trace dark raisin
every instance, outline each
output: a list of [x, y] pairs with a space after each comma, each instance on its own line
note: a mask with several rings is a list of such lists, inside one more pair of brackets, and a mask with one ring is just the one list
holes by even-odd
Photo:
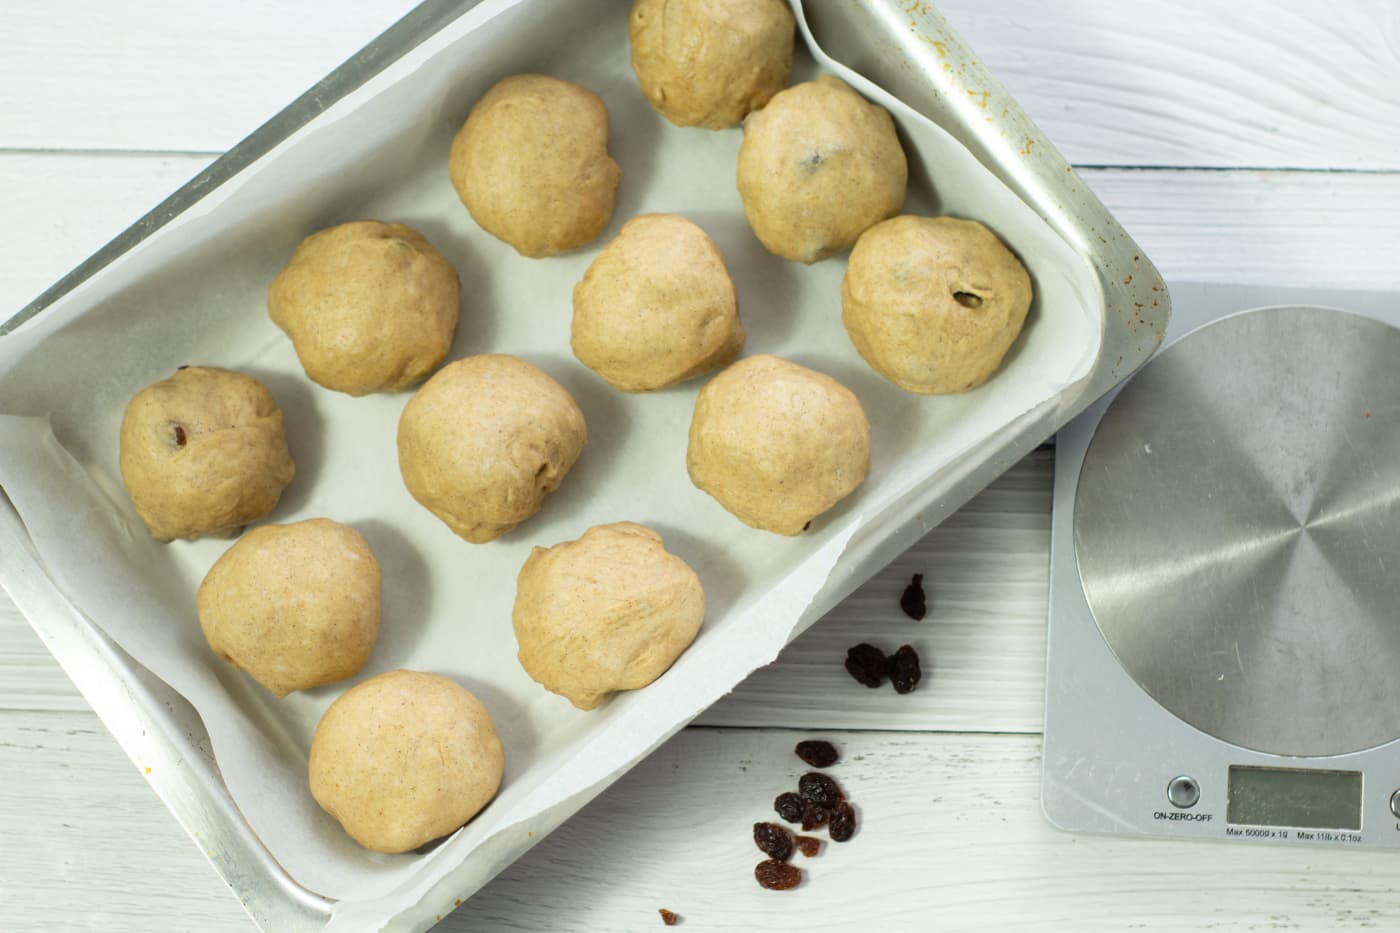
[[972, 309], [980, 308], [983, 303], [983, 299], [979, 296], [973, 293], [964, 291], [957, 291], [953, 293], [953, 298], [961, 305], [967, 308]]
[[665, 908], [660, 908], [659, 913], [664, 924], [668, 926], [673, 926], [677, 924], [680, 919], [679, 915]]
[[911, 693], [920, 681], [921, 673], [919, 658], [912, 646], [903, 644], [890, 659], [890, 676], [896, 692], [903, 694]]
[[[810, 519], [804, 525], [802, 531], [806, 531], [810, 529], [812, 523]], [[1369, 413], [1368, 416], [1369, 418]]]
[[804, 800], [817, 804], [830, 807], [846, 798], [839, 786], [832, 778], [825, 774], [817, 772], [808, 772], [799, 779], [799, 793]]
[[177, 367], [177, 371], [182, 371], [189, 368], [189, 364], [185, 364]]
[[796, 755], [810, 766], [820, 768], [831, 767], [838, 759], [838, 753], [835, 747], [829, 742], [822, 740], [807, 740], [798, 743], [795, 748]]
[[802, 814], [801, 828], [805, 833], [827, 825], [830, 819], [831, 813], [829, 808], [819, 804], [807, 803]]
[[859, 682], [870, 688], [877, 688], [882, 684], [888, 673], [888, 662], [884, 652], [867, 643], [862, 643], [848, 649], [845, 666], [848, 673]]
[[183, 427], [178, 424], [174, 424], [173, 430], [176, 446], [183, 448], [187, 442], [187, 436]]
[[791, 857], [793, 850], [793, 844], [792, 835], [783, 827], [771, 822], [760, 822], [753, 825], [753, 839], [759, 849], [773, 859], [785, 861]]
[[900, 606], [906, 615], [917, 622], [924, 619], [927, 611], [926, 596], [922, 586], [923, 574], [914, 574], [911, 581], [900, 596]]
[[797, 823], [801, 821], [806, 802], [798, 793], [787, 792], [778, 796], [774, 802], [774, 809], [781, 818], [790, 823]]
[[857, 824], [855, 811], [848, 802], [843, 801], [834, 807], [829, 824], [829, 834], [831, 839], [836, 842], [846, 842], [855, 834]]
[[814, 857], [819, 853], [821, 844], [819, 838], [810, 836], [796, 836], [794, 840], [797, 848], [805, 857]]
[[795, 887], [802, 881], [802, 871], [798, 868], [787, 863], [772, 858], [758, 863], [755, 869], [755, 876], [758, 882], [763, 888], [771, 890], [787, 890]]

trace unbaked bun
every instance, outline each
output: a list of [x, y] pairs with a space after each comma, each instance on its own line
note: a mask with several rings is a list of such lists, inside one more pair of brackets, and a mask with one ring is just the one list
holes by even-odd
[[412, 397], [401, 415], [398, 431], [399, 466], [410, 494], [463, 538], [476, 544], [489, 541], [508, 531], [538, 511], [545, 496], [557, 488], [577, 460], [587, 437], [584, 419], [578, 405], [566, 389], [532, 364], [509, 355], [482, 355], [461, 359], [441, 369]]
[[739, 320], [736, 289], [717, 246], [703, 230], [685, 218], [674, 214], [647, 214], [629, 220], [593, 262], [573, 291], [572, 347], [576, 357], [618, 389], [631, 392], [652, 391], [729, 364], [741, 351], [746, 335]]
[[869, 464], [869, 423], [855, 394], [829, 376], [773, 356], [761, 355], [740, 360], [716, 376], [699, 392], [690, 429], [687, 465], [692, 482], [749, 526], [786, 535], [797, 535], [813, 520], [855, 490], [867, 476]]
[[214, 653], [278, 696], [336, 682], [355, 675], [368, 660], [378, 635], [381, 610], [381, 573], [379, 563], [363, 536], [352, 528], [328, 519], [313, 519], [285, 525], [262, 525], [247, 532], [213, 564], [197, 591], [196, 603], [200, 625]]
[[660, 535], [641, 524], [623, 522], [592, 527], [579, 539], [533, 550], [519, 573], [512, 617], [522, 665], [533, 680], [584, 710], [595, 709], [614, 691], [643, 688], [664, 673], [694, 640], [705, 615], [705, 598], [698, 576], [684, 561], [666, 551]]
[[814, 81], [797, 84], [777, 94], [767, 106], [746, 119], [736, 175], [745, 213], [755, 234], [769, 251], [792, 260], [809, 264], [849, 248], [868, 227], [899, 212], [907, 188], [907, 162], [888, 111], [860, 96], [841, 80], [824, 75]]
[[154, 537], [165, 540], [231, 533], [271, 512], [296, 471], [288, 450], [282, 412], [266, 388], [253, 377], [223, 369], [191, 366], [143, 390], [132, 399], [125, 410], [120, 433], [120, 472], [134, 507]]
[[478, 813], [495, 796], [504, 774], [504, 750], [488, 711], [476, 697], [450, 679], [433, 674], [397, 669], [357, 684], [329, 706], [314, 732], [307, 771], [312, 796], [359, 844], [376, 852], [394, 853], [407, 852], [455, 831]]
[[890, 219], [867, 230], [853, 249], [842, 285], [843, 323], [858, 352], [877, 372], [907, 391], [925, 394], [963, 392], [982, 383], [997, 370], [1024, 323], [1032, 300], [1032, 284], [1027, 270], [995, 234], [978, 222], [947, 217], [931, 218], [905, 215]]
[[606, 106], [595, 93], [574, 83], [538, 74], [521, 74], [501, 80], [480, 99], [452, 143], [449, 167], [451, 180], [466, 207], [480, 226], [527, 257], [543, 257], [573, 250], [600, 235], [612, 216], [621, 170], [607, 152], [609, 121]]
[[655, 109], [676, 125], [720, 129], [739, 123], [749, 112], [760, 109], [789, 82], [796, 21], [784, 0], [634, 0], [629, 21], [631, 63], [644, 93]]
[[307, 376], [322, 386], [356, 396], [374, 392], [396, 392], [417, 384], [438, 367], [449, 351], [459, 318], [459, 282], [451, 265], [420, 233], [404, 225], [365, 221], [348, 223], [322, 230], [304, 239], [268, 289], [268, 308], [272, 321], [288, 334]]

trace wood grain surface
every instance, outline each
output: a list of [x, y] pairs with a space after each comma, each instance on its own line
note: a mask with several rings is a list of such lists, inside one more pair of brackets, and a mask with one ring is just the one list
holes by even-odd
[[[444, 921], [445, 931], [658, 930], [657, 908], [674, 909], [692, 930], [804, 929], [1111, 930], [1400, 929], [1392, 853], [1179, 843], [1064, 834], [1043, 821], [1037, 798], [1052, 453], [1037, 451], [871, 581], [736, 690]], [[1033, 3], [1028, 0], [952, 0], [940, 6], [1170, 279], [1400, 289], [1400, 5], [1384, 0], [1321, 4], [1282, 0]], [[64, 0], [6, 5], [0, 34], [0, 274], [0, 317], [18, 308], [410, 8], [410, 0], [308, 0], [302, 3], [147, 0], [137, 5]], [[4, 596], [0, 602], [0, 930], [239, 931], [252, 928], [238, 904], [130, 764]], [[780, 895], [756, 889], [749, 827], [800, 771], [791, 744], [816, 733], [836, 739], [846, 758], [832, 771], [859, 804], [863, 828], [850, 844], [827, 844], [798, 890]], [[845, 648], [855, 641], [918, 645], [929, 662], [925, 687], [908, 697], [860, 688], [839, 669]], [[926, 574], [931, 614], [919, 624], [898, 613], [897, 595], [914, 571]]]

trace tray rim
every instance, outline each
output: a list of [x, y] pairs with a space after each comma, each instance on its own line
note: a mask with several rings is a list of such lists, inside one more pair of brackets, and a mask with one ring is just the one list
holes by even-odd
[[[1072, 418], [1143, 365], [1160, 344], [1170, 313], [1170, 299], [1160, 274], [1103, 205], [930, 4], [909, 24], [914, 41], [900, 49], [921, 64], [930, 99], [947, 108], [943, 120], [902, 96], [909, 105], [936, 120], [1050, 224], [1091, 267], [1104, 294], [1104, 337], [1089, 375], [1007, 426], [1003, 445], [969, 452], [941, 472], [942, 483], [926, 482], [854, 538], [793, 637]], [[203, 727], [183, 699], [143, 671], [62, 597], [32, 550], [17, 513], [0, 490], [0, 583], [133, 763], [149, 769], [146, 779], [261, 929], [282, 931], [319, 930], [329, 918], [333, 902], [295, 883], [253, 835], [219, 777], [217, 766], [200, 741]], [[0, 339], [33, 318], [316, 119], [320, 114], [484, 0], [425, 0], [1, 325]], [[998, 122], [972, 110], [967, 87], [989, 90], [1006, 105]], [[1002, 145], [1010, 132], [1036, 142], [1011, 161]], [[928, 57], [933, 47], [958, 58], [958, 69], [938, 68]], [[449, 906], [454, 898], [439, 885], [429, 895]], [[877, 70], [855, 68], [875, 83], [887, 87]], [[800, 0], [811, 18], [824, 0]], [[896, 7], [896, 0], [875, 0], [870, 6]]]

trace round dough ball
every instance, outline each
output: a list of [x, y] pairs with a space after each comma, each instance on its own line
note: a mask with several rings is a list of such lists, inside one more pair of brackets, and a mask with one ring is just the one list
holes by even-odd
[[736, 290], [717, 245], [699, 226], [676, 214], [648, 214], [631, 219], [593, 262], [573, 291], [572, 347], [576, 357], [619, 390], [633, 392], [656, 390], [731, 363], [741, 351], [746, 335], [739, 320]]
[[609, 224], [622, 171], [607, 152], [609, 124], [607, 108], [595, 93], [574, 83], [542, 75], [526, 74], [509, 77], [496, 84], [479, 100], [451, 145], [449, 172], [453, 185], [474, 219], [484, 229], [528, 257], [544, 257], [572, 250], [593, 240]]
[[356, 396], [374, 392], [397, 392], [418, 383], [439, 366], [449, 351], [459, 318], [459, 282], [453, 267], [420, 233], [404, 225], [368, 221], [343, 224], [317, 232], [303, 240], [268, 290], [270, 319], [290, 337], [307, 376], [324, 387]]
[[125, 410], [120, 433], [120, 473], [135, 508], [154, 537], [165, 540], [231, 533], [271, 512], [296, 471], [287, 446], [282, 412], [266, 388], [251, 376], [218, 368], [184, 366], [171, 377], [149, 386], [134, 397]]
[[358, 673], [369, 657], [378, 635], [381, 610], [381, 573], [379, 563], [361, 533], [329, 519], [314, 519], [286, 525], [262, 525], [247, 532], [214, 563], [198, 590], [196, 602], [200, 624], [213, 652], [278, 696], [339, 681]]
[[532, 364], [510, 355], [482, 355], [461, 359], [440, 370], [411, 399], [401, 415], [398, 431], [399, 464], [406, 486], [414, 498], [470, 543], [484, 543], [505, 533], [538, 511], [545, 496], [557, 488], [577, 460], [587, 438], [582, 411], [566, 389]]
[[692, 482], [749, 526], [790, 536], [799, 534], [813, 520], [857, 488], [867, 475], [869, 464], [869, 425], [857, 396], [829, 376], [773, 356], [761, 355], [741, 360], [712, 379], [699, 393], [690, 429], [687, 465]]
[[841, 80], [826, 75], [815, 81], [797, 84], [777, 94], [764, 109], [748, 117], [738, 161], [738, 186], [747, 220], [767, 250], [796, 262], [811, 263], [849, 248], [868, 227], [897, 213], [904, 202], [907, 184], [907, 162], [888, 111], [864, 99]]
[[433, 674], [398, 669], [366, 680], [347, 691], [328, 708], [317, 727], [311, 745], [308, 771], [311, 794], [323, 809], [338, 820], [349, 835], [368, 850], [389, 853], [404, 853], [457, 830], [474, 816], [495, 796], [504, 774], [505, 752], [486, 707], [473, 695], [452, 680]]
[[842, 285], [843, 322], [856, 349], [875, 371], [907, 391], [924, 394], [960, 393], [980, 384], [996, 371], [1021, 330], [1032, 300], [1032, 284], [1027, 270], [995, 234], [978, 222], [947, 217], [933, 218], [903, 215], [874, 226], [863, 235], [852, 252]]
[[785, 0], [635, 0], [630, 16], [631, 63], [644, 93], [655, 109], [676, 125], [720, 129], [739, 123], [749, 112], [760, 109], [789, 82], [796, 22]]
[[642, 688], [662, 675], [693, 642], [706, 613], [704, 593], [697, 575], [684, 561], [666, 551], [659, 533], [630, 521], [592, 527], [580, 539], [533, 550], [519, 573], [513, 618], [520, 662], [530, 677], [551, 692], [564, 696], [579, 709], [594, 710], [614, 691]]

